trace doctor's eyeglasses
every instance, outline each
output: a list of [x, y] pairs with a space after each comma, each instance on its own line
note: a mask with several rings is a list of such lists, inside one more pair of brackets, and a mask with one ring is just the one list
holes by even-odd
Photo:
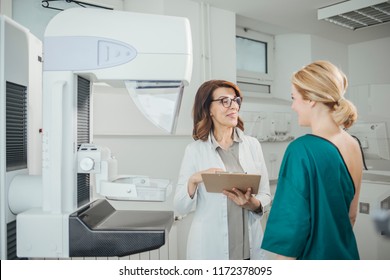
[[236, 97], [232, 99], [233, 98], [226, 97], [224, 97], [219, 99], [213, 100], [210, 102], [218, 101], [226, 108], [230, 108], [233, 101], [236, 102], [239, 107], [241, 106], [242, 101], [240, 97]]

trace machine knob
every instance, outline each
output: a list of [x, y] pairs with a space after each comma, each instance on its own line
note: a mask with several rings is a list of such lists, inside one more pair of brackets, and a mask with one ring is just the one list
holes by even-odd
[[84, 171], [91, 171], [94, 167], [94, 161], [93, 159], [89, 157], [84, 157], [86, 158], [81, 159], [80, 164], [80, 168]]

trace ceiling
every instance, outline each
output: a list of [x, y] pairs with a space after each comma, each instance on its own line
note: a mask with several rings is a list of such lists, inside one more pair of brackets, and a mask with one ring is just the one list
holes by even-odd
[[260, 31], [276, 35], [288, 33], [302, 33], [315, 35], [335, 41], [347, 44], [351, 44], [383, 38], [390, 37], [390, 22], [383, 24], [355, 30], [351, 30], [331, 23], [324, 20], [317, 20], [317, 10], [321, 8], [341, 2], [344, 0], [194, 0], [192, 1], [208, 3], [211, 6], [235, 12], [238, 15], [237, 24], [250, 28], [255, 28]]

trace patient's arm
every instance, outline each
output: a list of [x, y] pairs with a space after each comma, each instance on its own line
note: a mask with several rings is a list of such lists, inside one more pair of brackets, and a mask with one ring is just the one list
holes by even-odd
[[276, 254], [276, 260], [296, 260], [296, 258], [294, 257], [289, 257], [281, 255]]

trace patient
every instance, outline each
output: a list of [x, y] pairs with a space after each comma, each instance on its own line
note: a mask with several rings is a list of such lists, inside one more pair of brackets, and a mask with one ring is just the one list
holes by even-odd
[[297, 259], [337, 260], [342, 259], [359, 259], [359, 255], [353, 229], [356, 217], [363, 170], [362, 155], [357, 141], [344, 130], [352, 126], [357, 118], [356, 107], [344, 97], [347, 86], [347, 79], [340, 69], [327, 61], [316, 61], [304, 67], [292, 76], [292, 109], [297, 112], [299, 125], [310, 127], [311, 133], [298, 138], [289, 145], [286, 151], [281, 165], [276, 193], [266, 227], [262, 248], [277, 254], [278, 258]]

